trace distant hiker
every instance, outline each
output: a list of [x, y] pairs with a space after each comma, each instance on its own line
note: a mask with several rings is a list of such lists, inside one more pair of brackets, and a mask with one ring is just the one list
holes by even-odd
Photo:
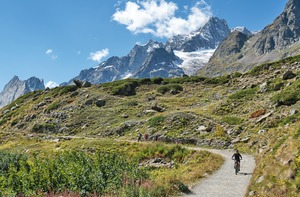
[[140, 133], [138, 133], [138, 142], [140, 142], [142, 137], [142, 134]]
[[235, 174], [237, 174], [240, 170], [240, 161], [242, 158], [242, 157], [238, 150], [236, 150], [236, 151], [232, 156], [232, 160], [236, 161], [235, 162], [234, 164]]
[[149, 137], [149, 134], [146, 133], [144, 136], [145, 141], [148, 141]]

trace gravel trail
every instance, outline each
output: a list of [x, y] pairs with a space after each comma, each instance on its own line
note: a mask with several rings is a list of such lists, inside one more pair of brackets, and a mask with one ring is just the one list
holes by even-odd
[[224, 157], [225, 161], [221, 168], [213, 174], [208, 176], [207, 178], [204, 178], [191, 189], [193, 193], [182, 196], [188, 197], [192, 197], [196, 196], [201, 197], [242, 197], [246, 195], [248, 185], [249, 185], [251, 177], [255, 167], [255, 161], [253, 156], [241, 154], [243, 158], [241, 161], [241, 170], [239, 174], [235, 176], [233, 165], [234, 161], [230, 159], [234, 152], [235, 151], [231, 150], [217, 150], [211, 149], [191, 148], [197, 150], [207, 150], [214, 153], [218, 154]]

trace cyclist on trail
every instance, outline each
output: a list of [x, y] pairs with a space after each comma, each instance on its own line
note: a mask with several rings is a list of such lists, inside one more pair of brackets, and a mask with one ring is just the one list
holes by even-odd
[[[242, 158], [242, 157], [238, 150], [236, 150], [236, 152], [232, 155], [232, 159], [235, 161], [234, 166], [234, 167], [236, 170], [236, 175], [239, 170], [240, 172], [240, 161]], [[239, 169], [236, 169], [237, 168]]]
[[137, 141], [140, 142], [142, 137], [142, 134], [140, 133], [138, 133], [138, 137]]

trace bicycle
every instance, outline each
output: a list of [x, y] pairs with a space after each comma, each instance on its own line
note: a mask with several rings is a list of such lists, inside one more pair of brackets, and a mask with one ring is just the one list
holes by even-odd
[[235, 160], [234, 167], [236, 176], [239, 172], [240, 170], [240, 161]]

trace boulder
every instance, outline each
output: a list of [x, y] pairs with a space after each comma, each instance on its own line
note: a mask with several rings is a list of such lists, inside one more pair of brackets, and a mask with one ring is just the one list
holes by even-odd
[[92, 105], [93, 103], [93, 101], [94, 100], [90, 99], [86, 101], [85, 104], [86, 105]]
[[155, 105], [151, 107], [151, 109], [157, 111], [157, 112], [161, 112], [165, 111], [165, 109], [161, 107], [156, 104]]
[[259, 123], [263, 121], [267, 118], [272, 115], [271, 111], [270, 113], [268, 113], [264, 115], [257, 120], [256, 119], [256, 123]]
[[97, 99], [99, 100], [95, 101], [95, 105], [98, 107], [102, 107], [106, 105], [106, 101], [102, 99]]
[[291, 109], [289, 113], [291, 116], [297, 114], [298, 112], [298, 110], [296, 109]]
[[121, 117], [124, 118], [128, 118], [130, 116], [127, 114], [122, 114]]
[[76, 79], [73, 80], [73, 81], [75, 85], [79, 88], [81, 88], [83, 84], [83, 81]]
[[203, 132], [207, 131], [207, 128], [203, 125], [202, 125], [198, 127], [197, 130], [198, 131]]
[[259, 93], [264, 93], [268, 91], [268, 84], [269, 83], [265, 82], [259, 86], [260, 88]]
[[90, 82], [86, 81], [84, 81], [82, 85], [82, 87], [91, 87], [92, 84]]
[[292, 71], [289, 70], [287, 71], [283, 74], [282, 79], [285, 80], [291, 79], [295, 77], [296, 77], [296, 73], [295, 75]]

